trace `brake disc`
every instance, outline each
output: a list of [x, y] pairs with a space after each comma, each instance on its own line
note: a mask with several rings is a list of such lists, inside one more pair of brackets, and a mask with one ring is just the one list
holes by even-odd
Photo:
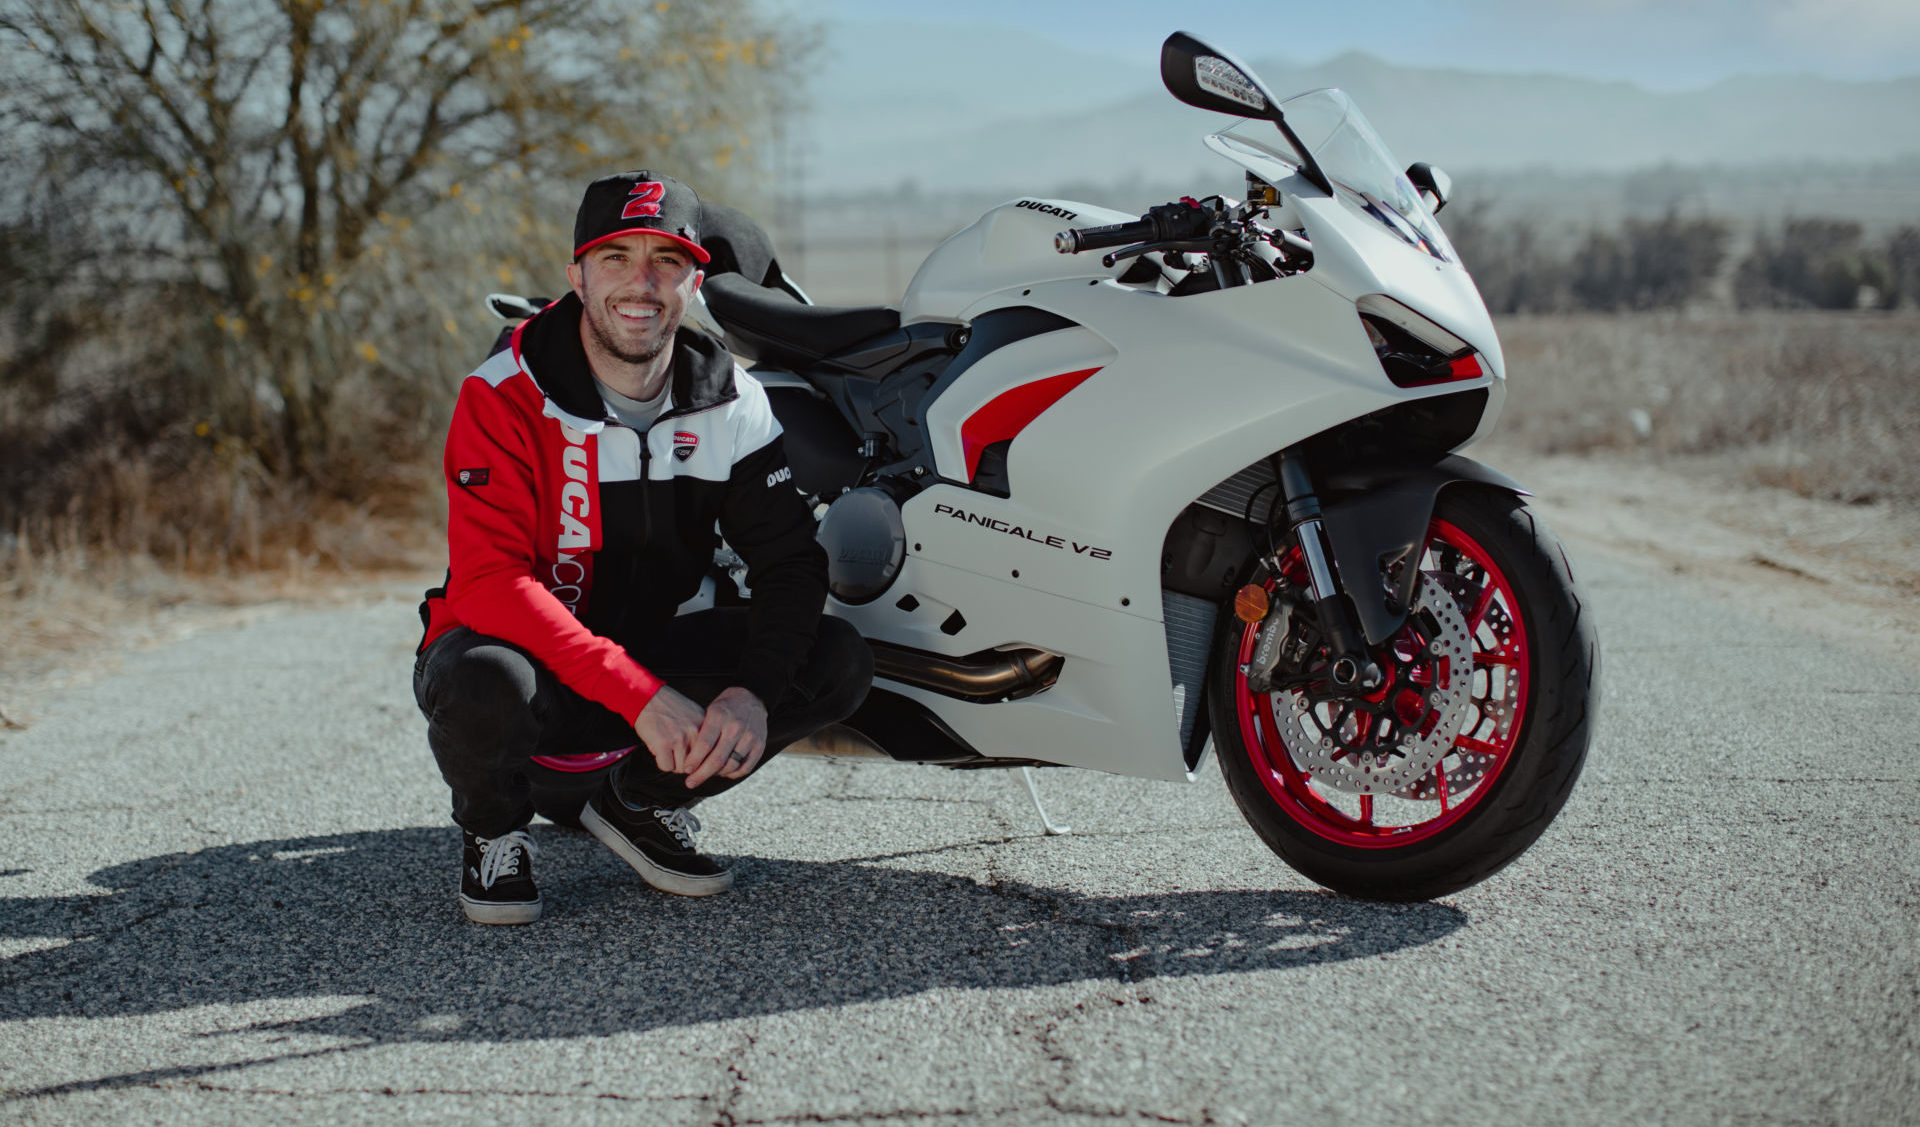
[[[1510, 692], [1501, 692], [1502, 688], [1510, 689], [1510, 682], [1502, 687], [1488, 682], [1486, 698], [1471, 700], [1473, 715], [1465, 729], [1472, 732], [1484, 744], [1502, 744], [1507, 738], [1513, 725], [1515, 712]], [[1459, 795], [1481, 782], [1497, 763], [1499, 755], [1457, 746], [1453, 751], [1454, 766], [1444, 768], [1449, 793]], [[1482, 625], [1493, 633], [1497, 649], [1505, 650], [1515, 625], [1504, 608], [1496, 602], [1485, 608]], [[1427, 801], [1439, 800], [1441, 794], [1436, 772], [1418, 778], [1398, 795], [1405, 798]], [[1456, 601], [1471, 601], [1474, 593], [1464, 581], [1446, 572], [1430, 576], [1455, 591]]]
[[[1392, 679], [1383, 698], [1390, 703], [1411, 692], [1421, 705], [1418, 726], [1395, 722], [1384, 736], [1371, 728], [1358, 740], [1342, 739], [1345, 727], [1361, 715], [1372, 717], [1366, 724], [1378, 725], [1380, 709], [1329, 698], [1315, 698], [1302, 688], [1273, 694], [1278, 734], [1298, 767], [1322, 784], [1347, 793], [1373, 795], [1406, 792], [1432, 776], [1436, 765], [1449, 753], [1471, 709], [1469, 696], [1474, 673], [1470, 630], [1459, 604], [1437, 583], [1423, 573], [1408, 621], [1425, 635], [1425, 646], [1408, 661], [1390, 653]], [[1424, 683], [1410, 675], [1422, 668], [1430, 673]]]

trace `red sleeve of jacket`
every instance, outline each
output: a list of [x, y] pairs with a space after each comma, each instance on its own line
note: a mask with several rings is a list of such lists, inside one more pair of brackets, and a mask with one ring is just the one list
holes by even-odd
[[[538, 506], [533, 458], [537, 445], [530, 429], [545, 421], [514, 406], [507, 386], [527, 378], [516, 374], [497, 388], [481, 377], [463, 381], [447, 439], [443, 467], [447, 479], [450, 574], [447, 602], [458, 621], [479, 633], [507, 641], [523, 649], [583, 697], [604, 705], [632, 723], [663, 683], [636, 662], [615, 642], [592, 633], [535, 578]], [[459, 485], [459, 471], [486, 469], [485, 484]]]

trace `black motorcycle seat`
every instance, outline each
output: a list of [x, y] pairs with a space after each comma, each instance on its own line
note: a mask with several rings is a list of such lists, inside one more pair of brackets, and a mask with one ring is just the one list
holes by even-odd
[[901, 324], [899, 310], [887, 306], [835, 307], [805, 305], [781, 289], [760, 285], [737, 273], [729, 272], [709, 276], [700, 289], [711, 312], [726, 330], [729, 348], [761, 364], [801, 367], [816, 364], [870, 338], [898, 330]]

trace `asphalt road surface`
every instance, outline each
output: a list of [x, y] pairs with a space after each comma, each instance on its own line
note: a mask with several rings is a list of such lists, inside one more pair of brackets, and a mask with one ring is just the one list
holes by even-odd
[[1577, 559], [1602, 631], [1605, 701], [1599, 741], [1568, 809], [1533, 851], [1485, 884], [1435, 903], [1386, 907], [1327, 895], [1281, 866], [1242, 823], [1213, 770], [1186, 787], [1063, 771], [1042, 774], [1045, 797], [1072, 835], [1045, 838], [1016, 773], [959, 773], [867, 761], [780, 760], [742, 789], [702, 807], [703, 847], [737, 859], [737, 890], [703, 902], [654, 893], [589, 836], [536, 825], [547, 918], [527, 929], [468, 925], [455, 904], [457, 840], [407, 686], [414, 611], [398, 593], [361, 607], [271, 615], [129, 655], [116, 673], [37, 703], [34, 724], [0, 738], [0, 1122], [469, 1121], [704, 1123], [945, 1121], [1005, 1123], [1915, 1123], [1920, 1111], [1920, 678], [1910, 666], [1781, 626], [1667, 571], [1601, 552]]

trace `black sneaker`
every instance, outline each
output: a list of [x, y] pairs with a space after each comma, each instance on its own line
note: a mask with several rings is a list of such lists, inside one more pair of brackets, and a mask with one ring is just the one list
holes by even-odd
[[524, 924], [536, 921], [541, 916], [542, 900], [533, 880], [532, 863], [535, 852], [534, 842], [523, 829], [492, 839], [483, 838], [463, 830], [464, 842], [460, 901], [466, 916], [474, 922], [486, 924]]
[[697, 851], [691, 835], [701, 827], [688, 809], [629, 805], [617, 796], [610, 781], [580, 812], [581, 825], [633, 867], [648, 884], [667, 892], [690, 896], [712, 895], [730, 889], [734, 880], [729, 869]]

